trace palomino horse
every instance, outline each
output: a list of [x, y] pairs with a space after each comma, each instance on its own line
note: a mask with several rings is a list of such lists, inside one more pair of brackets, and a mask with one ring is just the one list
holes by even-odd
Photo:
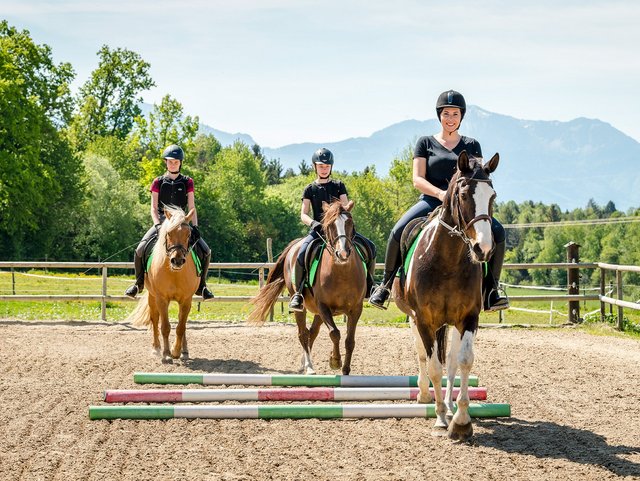
[[[482, 308], [482, 262], [489, 260], [494, 246], [491, 228], [492, 205], [495, 195], [489, 175], [497, 168], [499, 161], [498, 153], [483, 166], [462, 152], [458, 158], [457, 169], [450, 183], [442, 206], [435, 211], [421, 231], [407, 271], [404, 286], [400, 279], [394, 281], [394, 298], [399, 308], [410, 317], [419, 363], [419, 403], [431, 403], [427, 373], [434, 387], [436, 407], [436, 429], [447, 429], [450, 438], [465, 441], [472, 436], [473, 430], [469, 413], [468, 379], [474, 359], [473, 344]], [[441, 380], [446, 344], [447, 325], [454, 326], [450, 351], [448, 356], [446, 406], [442, 394]], [[458, 366], [461, 372], [460, 392], [457, 398], [457, 409], [448, 427], [448, 419], [453, 411], [452, 388]]]
[[[363, 263], [354, 246], [355, 227], [350, 212], [353, 207], [352, 201], [344, 208], [341, 203], [336, 201], [329, 205], [323, 201], [323, 228], [326, 235], [326, 243], [312, 289], [306, 286], [303, 292], [305, 312], [294, 312], [298, 329], [298, 337], [303, 349], [301, 372], [308, 374], [315, 374], [310, 351], [323, 323], [328, 327], [333, 346], [330, 362], [331, 369], [342, 369], [342, 373], [346, 375], [350, 374], [352, 354], [355, 344], [355, 334], [356, 326], [362, 311], [366, 287], [366, 275]], [[298, 251], [302, 239], [296, 239], [289, 244], [278, 258], [275, 266], [270, 272], [265, 285], [252, 302], [256, 306], [249, 316], [249, 322], [261, 324], [285, 286], [291, 295], [296, 291], [292, 281]], [[341, 314], [347, 315], [347, 333], [345, 341], [346, 354], [343, 365], [341, 360], [340, 347], [340, 333], [332, 317]], [[306, 309], [315, 314], [310, 331], [306, 324]]]
[[[192, 297], [198, 288], [199, 280], [195, 264], [188, 246], [191, 234], [190, 221], [196, 210], [191, 210], [186, 216], [180, 208], [168, 207], [165, 211], [166, 219], [159, 230], [157, 242], [153, 249], [151, 265], [145, 279], [145, 285], [148, 290], [141, 298], [136, 308], [127, 320], [138, 326], [151, 326], [153, 334], [152, 346], [156, 354], [160, 355], [160, 345], [158, 327], [159, 322], [163, 340], [162, 363], [171, 363], [173, 358], [189, 359], [186, 337], [186, 325], [192, 302]], [[169, 335], [171, 328], [169, 321], [168, 307], [171, 300], [179, 303], [179, 321], [176, 328], [176, 338], [172, 349], [169, 348]]]

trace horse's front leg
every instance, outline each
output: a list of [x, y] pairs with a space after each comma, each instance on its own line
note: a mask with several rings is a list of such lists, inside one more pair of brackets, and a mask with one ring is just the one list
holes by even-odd
[[412, 317], [410, 317], [410, 324], [412, 331], [418, 359], [418, 365], [419, 369], [418, 376], [418, 381], [419, 393], [416, 401], [419, 403], [427, 404], [432, 402], [432, 398], [429, 389], [429, 380], [427, 374], [427, 352], [418, 328], [416, 320]]
[[447, 407], [447, 413], [446, 415], [449, 420], [453, 417], [454, 410], [454, 403], [453, 398], [455, 377], [458, 369], [458, 354], [460, 349], [461, 337], [461, 333], [456, 328], [452, 328], [451, 341], [447, 359], [447, 375], [448, 379], [445, 397], [445, 403]]
[[347, 315], [347, 332], [345, 340], [345, 357], [342, 369], [343, 375], [350, 375], [352, 355], [355, 347], [355, 334], [358, 321], [362, 312], [362, 303], [356, 309]]
[[172, 363], [172, 359], [169, 344], [170, 325], [168, 313], [168, 306], [169, 302], [163, 299], [156, 298], [156, 304], [159, 316], [160, 330], [163, 342], [162, 359], [162, 363]]
[[445, 325], [437, 331], [433, 346], [433, 351], [429, 359], [428, 368], [429, 376], [433, 388], [435, 400], [435, 407], [436, 421], [434, 427], [437, 429], [445, 429], [449, 426], [445, 415], [447, 410], [442, 393], [442, 376], [443, 372], [442, 361], [445, 359], [440, 359], [440, 351], [446, 344], [446, 340], [447, 330]]
[[310, 334], [306, 324], [306, 309], [302, 312], [295, 312], [294, 314], [298, 330], [298, 338], [303, 350], [301, 366], [300, 371], [305, 374], [310, 375], [316, 374], [313, 367], [311, 355], [311, 349]]
[[176, 336], [173, 348], [171, 352], [173, 358], [176, 359], [179, 357], [184, 361], [189, 359], [189, 355], [186, 346], [186, 326], [192, 303], [191, 298], [179, 303], [179, 320], [176, 329]]
[[318, 308], [320, 316], [329, 330], [329, 335], [333, 345], [332, 353], [330, 357], [330, 368], [335, 370], [342, 367], [342, 362], [340, 350], [340, 344], [341, 334], [335, 323], [331, 312], [325, 304], [318, 303]]
[[157, 306], [155, 297], [149, 294], [148, 303], [150, 311], [150, 315], [152, 327], [152, 345], [153, 353], [159, 357], [161, 356], [161, 352], [159, 334], [159, 314]]
[[466, 441], [470, 439], [473, 433], [473, 429], [470, 416], [468, 410], [469, 406], [468, 381], [474, 359], [473, 345], [474, 339], [474, 333], [468, 330], [463, 332], [458, 355], [458, 361], [460, 368], [460, 391], [457, 398], [457, 410], [453, 417], [449, 427], [449, 437], [455, 440]]

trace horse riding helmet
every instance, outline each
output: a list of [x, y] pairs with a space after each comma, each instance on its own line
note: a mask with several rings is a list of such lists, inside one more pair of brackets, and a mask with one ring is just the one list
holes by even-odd
[[452, 90], [449, 90], [444, 92], [438, 97], [436, 105], [436, 110], [438, 119], [440, 120], [441, 115], [443, 108], [450, 107], [459, 108], [461, 112], [461, 121], [464, 117], [466, 110], [466, 103], [463, 95], [456, 91]]

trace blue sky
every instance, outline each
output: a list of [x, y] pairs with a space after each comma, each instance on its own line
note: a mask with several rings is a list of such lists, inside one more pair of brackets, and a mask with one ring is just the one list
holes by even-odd
[[494, 112], [532, 120], [568, 120], [578, 117], [599, 118], [640, 141], [640, 28], [640, 2], [636, 1], [423, 1], [360, 1], [250, 0], [222, 1], [112, 0], [108, 2], [76, 1], [0, 0], [0, 16], [16, 27], [29, 30], [36, 42], [50, 44], [56, 61], [69, 61], [77, 71], [76, 88], [84, 82], [97, 65], [96, 53], [102, 44], [134, 50], [151, 64], [151, 74], [158, 86], [142, 95], [148, 103], [158, 102], [166, 93], [183, 103], [186, 113], [199, 116], [203, 123], [224, 131], [249, 133], [262, 146], [277, 147], [289, 143], [334, 141], [357, 136], [366, 136], [395, 122], [413, 118], [421, 120], [434, 117], [434, 101], [440, 92], [451, 88], [461, 91], [470, 103]]

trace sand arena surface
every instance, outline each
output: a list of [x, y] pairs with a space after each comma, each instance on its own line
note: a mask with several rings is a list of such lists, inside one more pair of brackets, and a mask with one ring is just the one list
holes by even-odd
[[[640, 341], [592, 336], [573, 329], [531, 330], [480, 329], [473, 372], [488, 389], [489, 401], [512, 403], [512, 418], [475, 420], [473, 443], [461, 444], [431, 435], [432, 419], [284, 420], [217, 420], [89, 421], [88, 405], [100, 403], [103, 389], [134, 389], [134, 371], [201, 372], [297, 373], [301, 354], [294, 325], [270, 325], [260, 328], [218, 323], [190, 323], [187, 333], [192, 361], [165, 366], [150, 354], [150, 333], [125, 324], [0, 321], [1, 352], [0, 361], [0, 480], [261, 480], [265, 479], [364, 480], [466, 479], [483, 480], [573, 480], [640, 479]], [[418, 371], [410, 329], [360, 326], [357, 332], [352, 374], [409, 375]], [[319, 374], [333, 373], [328, 366], [330, 342], [324, 327], [314, 349], [314, 364]]]

